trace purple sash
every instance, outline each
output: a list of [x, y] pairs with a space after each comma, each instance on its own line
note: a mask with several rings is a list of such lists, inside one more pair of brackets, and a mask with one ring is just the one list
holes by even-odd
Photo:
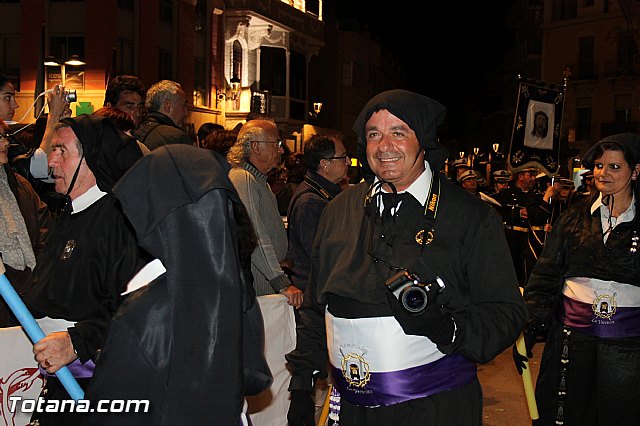
[[458, 354], [446, 356], [438, 360], [428, 364], [397, 371], [381, 372], [371, 372], [369, 381], [361, 387], [348, 384], [339, 368], [332, 366], [332, 380], [340, 395], [354, 405], [372, 407], [390, 405], [428, 396], [439, 392], [461, 388], [475, 379], [477, 370], [476, 365]]
[[[71, 363], [67, 365], [72, 374], [76, 378], [90, 378], [93, 376], [93, 372], [95, 368], [94, 361], [90, 360], [83, 364], [81, 362], [78, 358]], [[55, 374], [50, 374], [46, 372], [46, 370], [41, 367], [39, 369], [41, 374], [46, 377], [55, 377]]]
[[618, 307], [614, 310], [609, 306], [596, 305], [595, 312], [593, 304], [578, 301], [569, 297], [563, 296], [563, 302], [564, 312], [562, 315], [562, 321], [564, 325], [577, 329], [586, 334], [601, 337], [617, 338], [634, 337], [640, 336], [640, 308], [636, 307]]

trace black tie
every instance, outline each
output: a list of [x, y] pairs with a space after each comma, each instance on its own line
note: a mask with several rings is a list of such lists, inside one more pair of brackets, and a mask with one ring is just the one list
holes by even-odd
[[382, 193], [383, 211], [382, 216], [383, 220], [388, 219], [392, 217], [391, 210], [397, 207], [399, 203], [407, 198], [408, 193], [403, 193], [399, 194], [395, 193]]

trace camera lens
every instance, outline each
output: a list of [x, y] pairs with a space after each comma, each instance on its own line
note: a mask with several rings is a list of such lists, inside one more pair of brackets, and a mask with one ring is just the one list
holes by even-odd
[[426, 308], [428, 301], [428, 296], [426, 292], [423, 288], [415, 286], [411, 286], [404, 289], [401, 293], [399, 298], [401, 302], [403, 307], [408, 311], [414, 313], [420, 312]]
[[70, 90], [65, 92], [67, 102], [71, 103], [72, 102], [76, 102], [77, 100], [77, 95], [76, 90]]

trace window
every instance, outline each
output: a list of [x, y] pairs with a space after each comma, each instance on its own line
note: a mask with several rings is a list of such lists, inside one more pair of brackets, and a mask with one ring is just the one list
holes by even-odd
[[159, 61], [159, 76], [160, 80], [166, 79], [173, 80], [173, 69], [172, 54], [171, 50], [165, 49], [160, 49], [159, 56], [160, 54]]
[[208, 96], [206, 96], [207, 92], [206, 64], [204, 59], [200, 58], [195, 59], [194, 79], [196, 95], [198, 103], [194, 102], [199, 105], [208, 106], [209, 102]]
[[130, 10], [134, 10], [134, 0], [118, 0], [117, 3], [118, 7], [122, 9]]
[[576, 101], [577, 110], [576, 111], [576, 140], [589, 140], [591, 137], [591, 122], [592, 108], [591, 106], [592, 102], [591, 98], [577, 98]]
[[618, 53], [618, 65], [620, 69], [624, 74], [628, 74], [632, 73], [633, 69], [633, 64], [636, 57], [636, 51], [637, 53], [636, 44], [634, 38], [634, 34], [630, 32], [627, 32], [619, 34]]
[[231, 62], [232, 66], [230, 78], [237, 78], [241, 79], [242, 72], [243, 50], [241, 45], [239, 41], [235, 40], [232, 47], [232, 53]]
[[84, 37], [80, 36], [51, 36], [50, 41], [49, 55], [51, 55], [60, 61], [64, 61], [68, 59], [73, 55], [77, 55], [82, 59], [84, 59]]
[[553, 0], [553, 20], [556, 21], [560, 20], [573, 19], [577, 17], [577, 0]]
[[261, 46], [260, 59], [260, 90], [269, 90], [273, 96], [286, 96], [286, 54], [285, 49]]
[[632, 97], [629, 93], [624, 95], [616, 95], [614, 98], [614, 114], [616, 123], [627, 123], [631, 121]]
[[305, 4], [306, 10], [306, 12], [311, 14], [315, 16], [320, 16], [320, 1], [318, 0], [306, 0]]
[[306, 78], [307, 74], [306, 65], [306, 60], [304, 54], [295, 51], [291, 51], [290, 58], [290, 97], [302, 100], [306, 100], [306, 85], [307, 83]]
[[118, 38], [117, 60], [117, 64], [116, 69], [117, 74], [135, 74], [134, 65], [134, 44], [133, 40], [122, 38]]
[[173, 22], [173, 0], [160, 0], [160, 18], [162, 21], [170, 23]]
[[594, 37], [590, 36], [591, 37], [583, 37], [578, 40], [579, 49], [578, 56], [578, 79], [590, 79], [594, 78]]

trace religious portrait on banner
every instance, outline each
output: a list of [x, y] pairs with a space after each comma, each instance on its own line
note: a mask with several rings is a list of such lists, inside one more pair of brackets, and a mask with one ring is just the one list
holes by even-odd
[[542, 82], [529, 82], [521, 81], [518, 87], [518, 100], [516, 108], [509, 152], [508, 167], [512, 174], [527, 168], [534, 167], [550, 176], [558, 172], [559, 166], [559, 155], [560, 133], [565, 96], [564, 88], [546, 84]]
[[554, 104], [543, 102], [538, 102], [533, 100], [529, 102], [526, 123], [526, 129], [524, 135], [524, 147], [546, 150], [553, 150], [554, 110]]

